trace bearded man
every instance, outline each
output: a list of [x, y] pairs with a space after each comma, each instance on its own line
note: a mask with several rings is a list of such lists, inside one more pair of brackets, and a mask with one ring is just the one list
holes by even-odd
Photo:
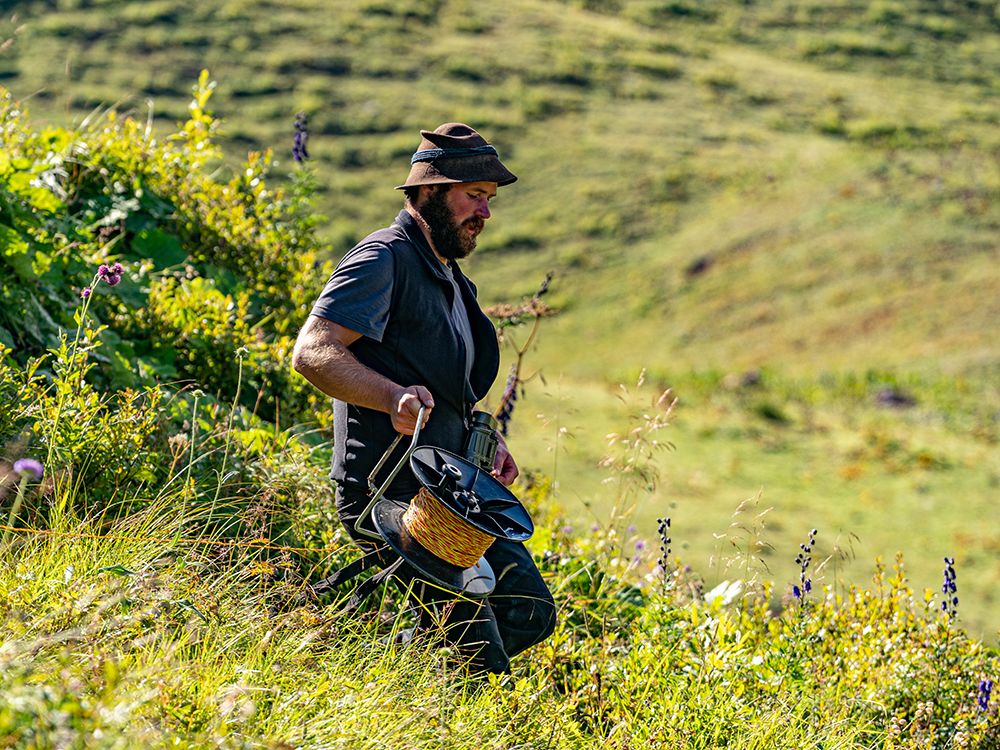
[[[334, 454], [331, 475], [336, 484], [336, 506], [341, 522], [363, 550], [371, 550], [371, 542], [356, 533], [355, 524], [369, 503], [368, 477], [398, 433], [414, 435], [421, 406], [426, 410], [418, 441], [460, 455], [474, 405], [487, 394], [499, 370], [499, 351], [495, 330], [476, 302], [476, 288], [455, 262], [471, 254], [490, 214], [489, 202], [500, 188], [518, 179], [502, 164], [494, 147], [467, 124], [451, 123], [421, 133], [422, 139], [404, 184], [405, 206], [391, 225], [370, 235], [343, 256], [297, 338], [292, 366], [322, 392], [334, 398]], [[472, 600], [423, 585], [416, 586], [421, 612], [420, 630], [443, 628], [446, 641], [456, 646], [472, 670], [500, 673], [509, 672], [509, 658], [548, 637], [556, 626], [554, 602], [532, 559], [521, 543], [497, 538], [483, 555], [498, 575], [495, 589], [486, 599]], [[409, 502], [421, 486], [407, 465], [383, 493], [386, 498]], [[501, 436], [493, 476], [509, 486], [519, 472]], [[420, 577], [405, 565], [397, 573], [398, 578]], [[360, 520], [366, 529], [371, 519]]]

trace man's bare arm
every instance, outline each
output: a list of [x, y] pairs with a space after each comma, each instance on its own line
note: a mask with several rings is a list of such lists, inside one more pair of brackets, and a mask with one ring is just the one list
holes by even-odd
[[421, 404], [428, 407], [427, 416], [434, 404], [431, 393], [423, 386], [403, 387], [362, 365], [347, 348], [361, 337], [359, 333], [326, 319], [311, 314], [298, 335], [292, 357], [292, 367], [325, 394], [348, 403], [384, 412], [390, 415], [395, 429], [404, 434], [413, 435]]

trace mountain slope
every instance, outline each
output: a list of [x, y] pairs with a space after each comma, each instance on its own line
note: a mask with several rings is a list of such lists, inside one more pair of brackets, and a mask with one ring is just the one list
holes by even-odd
[[[1000, 46], [994, 3], [903, 2], [819, 3], [552, 2], [523, 0], [485, 8], [468, 2], [372, 0], [198, 3], [61, 0], [21, 4], [17, 23], [26, 26], [2, 59], [4, 83], [38, 115], [60, 122], [117, 101], [170, 122], [182, 117], [197, 70], [207, 66], [219, 83], [215, 110], [228, 120], [226, 149], [274, 148], [289, 168], [293, 114], [304, 109], [311, 117], [310, 151], [334, 253], [390, 219], [417, 129], [448, 120], [466, 120], [487, 133], [522, 180], [502, 193], [479, 255], [471, 263], [488, 302], [531, 291], [548, 269], [556, 270], [556, 300], [567, 310], [546, 339], [553, 367], [585, 377], [611, 377], [608, 360], [658, 367], [737, 367], [772, 364], [806, 372], [867, 366], [970, 371], [997, 360], [997, 251], [997, 68]], [[581, 340], [598, 356], [579, 359]]]

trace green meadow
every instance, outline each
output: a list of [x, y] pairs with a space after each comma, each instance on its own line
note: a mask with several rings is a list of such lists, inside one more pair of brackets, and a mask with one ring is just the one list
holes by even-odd
[[[1000, 251], [1000, 3], [972, 0], [703, 0], [518, 0], [485, 6], [463, 0], [42, 0], [5, 4], [0, 24], [3, 149], [0, 158], [0, 454], [3, 538], [0, 742], [16, 747], [798, 747], [995, 747], [996, 708], [977, 706], [977, 685], [994, 678], [1000, 610]], [[557, 594], [563, 624], [552, 641], [516, 662], [514, 676], [482, 685], [448, 669], [450, 655], [427, 643], [399, 650], [378, 641], [407, 620], [391, 590], [350, 623], [334, 618], [335, 601], [268, 618], [275, 599], [352, 557], [333, 515], [325, 475], [330, 406], [289, 368], [292, 341], [337, 257], [394, 216], [419, 129], [464, 121], [485, 133], [520, 180], [500, 191], [478, 251], [464, 263], [484, 306], [519, 303], [553, 273], [544, 301], [557, 314], [504, 330], [505, 368], [525, 346], [509, 439], [538, 528], [531, 546]], [[940, 612], [943, 558], [955, 558], [958, 619]], [[795, 558], [815, 528], [810, 598], [792, 595], [805, 573]], [[292, 162], [293, 120], [307, 113], [309, 160]], [[22, 456], [44, 462], [47, 478], [37, 485], [9, 473]], [[671, 518], [668, 566], [660, 566], [659, 518]], [[126, 268], [114, 289], [94, 274], [116, 260]]]

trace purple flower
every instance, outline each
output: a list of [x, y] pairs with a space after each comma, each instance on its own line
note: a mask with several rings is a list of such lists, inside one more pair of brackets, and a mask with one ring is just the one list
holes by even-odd
[[958, 603], [956, 577], [954, 566], [955, 561], [954, 557], [943, 557], [944, 564], [942, 592], [945, 596], [942, 605], [942, 610], [952, 619], [957, 616], [957, 607]]
[[595, 523], [591, 525], [590, 530], [593, 533], [597, 533], [600, 529], [600, 525], [596, 523]]
[[800, 566], [800, 582], [801, 586], [793, 586], [793, 595], [797, 598], [801, 599], [807, 593], [811, 592], [811, 579], [806, 574], [811, 562], [811, 553], [815, 543], [815, 537], [818, 533], [817, 529], [812, 529], [809, 533], [807, 543], [800, 544], [800, 551], [794, 562]]
[[567, 534], [567, 535], [571, 533], [572, 533], [572, 526], [570, 525], [566, 525], [562, 527], [562, 533]]
[[646, 545], [644, 540], [639, 540], [637, 541], [636, 541], [634, 546], [635, 546], [636, 551], [640, 551], [644, 550]]
[[98, 272], [98, 277], [105, 280], [110, 286], [115, 287], [120, 283], [121, 277], [124, 271], [124, 267], [120, 262], [116, 262], [110, 268], [104, 264], [100, 265]]
[[993, 686], [993, 681], [990, 679], [984, 679], [979, 682], [977, 703], [980, 711], [984, 712], [988, 710], [991, 693]]
[[501, 434], [505, 436], [508, 434], [508, 430], [514, 408], [514, 403], [517, 399], [517, 392], [516, 388], [518, 381], [516, 366], [513, 365], [506, 382], [504, 392], [501, 398], [501, 404], [500, 413], [495, 415], [499, 421]]
[[301, 163], [309, 157], [306, 146], [308, 138], [307, 123], [307, 116], [305, 112], [297, 113], [294, 125], [296, 133], [294, 138], [293, 149], [293, 158], [297, 163]]
[[81, 295], [82, 298], [85, 299], [89, 298], [93, 290], [89, 287], [87, 287], [82, 290]]
[[13, 468], [16, 473], [23, 475], [31, 472], [36, 480], [41, 478], [44, 472], [43, 465], [37, 460], [29, 458], [26, 458], [16, 461]]
[[635, 532], [636, 528], [635, 524], [630, 524], [627, 528], [627, 533], [631, 534]]

